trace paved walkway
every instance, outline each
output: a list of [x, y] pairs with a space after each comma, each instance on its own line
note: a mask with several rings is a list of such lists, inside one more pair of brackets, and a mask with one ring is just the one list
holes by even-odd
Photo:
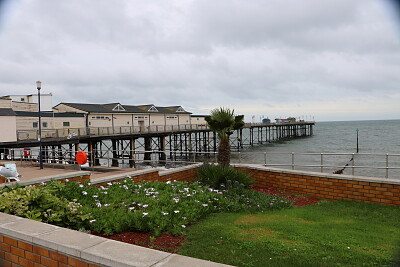
[[[43, 169], [40, 169], [37, 163], [24, 162], [0, 161], [0, 165], [6, 163], [16, 163], [18, 173], [23, 176], [19, 179], [22, 181], [26, 181], [38, 179], [42, 177], [47, 177], [53, 175], [57, 175], [75, 172], [79, 170], [79, 165], [78, 168], [71, 168], [74, 166], [65, 166], [67, 167], [72, 167], [69, 169], [56, 168], [45, 164]], [[131, 172], [136, 170], [132, 168], [128, 168], [102, 167], [104, 168], [87, 169], [83, 169], [91, 172], [91, 179], [101, 178], [118, 174], [121, 174]]]

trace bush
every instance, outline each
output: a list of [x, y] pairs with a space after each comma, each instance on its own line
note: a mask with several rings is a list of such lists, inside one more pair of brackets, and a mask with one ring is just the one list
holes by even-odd
[[53, 186], [45, 187], [38, 187], [32, 186], [22, 187], [20, 186], [16, 187], [12, 190], [9, 188], [1, 192], [0, 197], [0, 211], [6, 213], [52, 224], [77, 230], [82, 227], [87, 227], [91, 215], [82, 211], [81, 204], [74, 200], [70, 201], [63, 197], [59, 197], [53, 194], [55, 191], [60, 189], [63, 185], [56, 181]]
[[235, 170], [235, 168], [231, 166], [224, 167], [224, 166], [217, 165], [205, 163], [199, 168], [197, 175], [197, 180], [202, 184], [207, 185], [213, 188], [226, 188], [237, 187], [235, 188], [247, 187], [253, 183], [253, 180], [251, 174], [245, 172], [240, 170]]
[[182, 234], [187, 226], [197, 221], [201, 218], [211, 213], [224, 209], [229, 205], [229, 201], [223, 197], [222, 193], [196, 183], [189, 184], [185, 182], [155, 182], [135, 183], [128, 179], [121, 182], [110, 183], [106, 186], [94, 187], [87, 184], [79, 184], [71, 182], [67, 183], [66, 187], [60, 192], [64, 197], [71, 199], [76, 199], [83, 205], [83, 209], [93, 215], [94, 219], [91, 223], [90, 229], [99, 233], [110, 234], [126, 231], [136, 231], [149, 232], [155, 235], [161, 234], [165, 232], [177, 235]]

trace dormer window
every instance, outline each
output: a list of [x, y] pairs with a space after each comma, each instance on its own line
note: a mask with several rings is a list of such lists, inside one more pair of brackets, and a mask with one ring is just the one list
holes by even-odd
[[181, 107], [179, 107], [176, 112], [187, 112]]
[[121, 105], [120, 104], [116, 105], [113, 109], [113, 111], [125, 111], [124, 107]]
[[147, 111], [152, 112], [159, 112], [155, 106], [153, 106]]

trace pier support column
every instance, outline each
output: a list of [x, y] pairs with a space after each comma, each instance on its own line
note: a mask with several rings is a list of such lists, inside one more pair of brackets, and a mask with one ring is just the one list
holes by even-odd
[[144, 140], [145, 145], [145, 149], [144, 160], [146, 161], [150, 161], [151, 159], [151, 138], [149, 137], [145, 137]]
[[111, 140], [112, 142], [112, 162], [111, 166], [113, 167], [117, 167], [119, 166], [118, 161], [118, 156], [117, 149], [118, 151], [117, 141], [115, 140]]
[[135, 138], [131, 138], [130, 141], [129, 146], [130, 144], [130, 149], [129, 153], [130, 157], [129, 164], [130, 168], [136, 168], [135, 159], [135, 140], [136, 140]]
[[163, 151], [159, 153], [159, 159], [161, 163], [165, 164], [166, 160], [166, 152], [165, 154], [166, 148], [166, 136], [161, 136], [160, 138], [159, 136], [159, 141], [160, 151]]

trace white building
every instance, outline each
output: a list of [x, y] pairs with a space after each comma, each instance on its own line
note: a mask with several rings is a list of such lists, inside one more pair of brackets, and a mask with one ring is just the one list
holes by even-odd
[[[25, 103], [38, 104], [38, 94], [32, 94], [28, 95], [9, 95], [1, 97], [3, 98], [7, 98], [11, 99], [13, 103]], [[50, 93], [48, 94], [40, 94], [41, 106], [41, 111], [52, 111], [52, 105], [53, 107], [52, 100], [52, 94]]]

